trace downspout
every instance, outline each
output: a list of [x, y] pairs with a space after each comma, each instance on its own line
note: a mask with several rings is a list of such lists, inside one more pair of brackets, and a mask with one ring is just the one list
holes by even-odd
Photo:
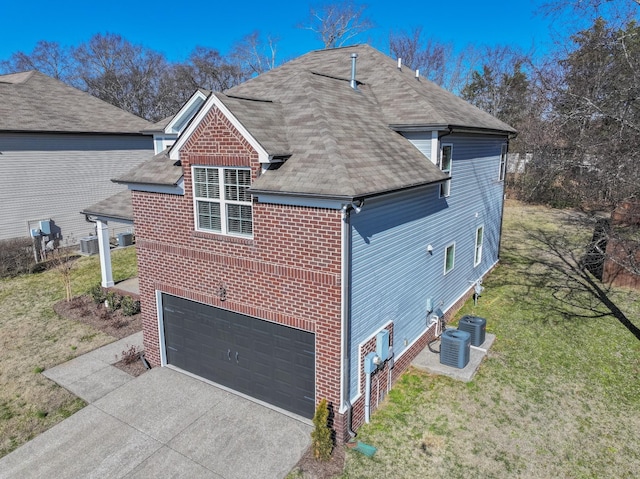
[[353, 205], [349, 204], [343, 206], [341, 212], [342, 225], [341, 232], [341, 351], [342, 355], [341, 360], [341, 404], [340, 411], [345, 417], [347, 421], [347, 431], [351, 439], [357, 434], [352, 429], [352, 408], [349, 398], [350, 375], [349, 346], [349, 328], [350, 306], [349, 281], [350, 275], [351, 246], [350, 235], [350, 211]]

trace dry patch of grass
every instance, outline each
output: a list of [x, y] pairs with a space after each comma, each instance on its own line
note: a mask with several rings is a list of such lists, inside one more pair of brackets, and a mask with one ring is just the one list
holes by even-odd
[[[614, 317], [582, 318], [583, 311], [558, 304], [545, 285], [528, 280], [528, 273], [543, 266], [531, 261], [532, 252], [545, 252], [527, 233], [534, 229], [563, 233], [566, 238], [577, 241], [591, 234], [565, 213], [512, 203], [506, 210], [503, 255], [506, 259], [485, 283], [486, 289], [477, 307], [470, 301], [458, 315], [473, 314], [487, 318], [487, 329], [498, 337], [475, 379], [467, 384], [413, 370], [405, 373], [374, 415], [371, 423], [359, 430], [359, 439], [379, 448], [372, 459], [348, 451], [344, 478], [394, 477], [501, 478], [569, 477], [574, 478], [632, 478], [640, 476], [640, 348], [639, 340]], [[615, 290], [609, 296], [624, 313], [635, 321], [640, 317], [640, 303], [637, 292]]]
[[[62, 318], [53, 312], [53, 304], [64, 298], [64, 285], [55, 269], [40, 273], [25, 275], [0, 281], [0, 349], [2, 356], [0, 362], [0, 457], [72, 414], [84, 406], [84, 402], [49, 380], [40, 373], [44, 370], [108, 343], [115, 339], [88, 325]], [[100, 281], [100, 271], [97, 257], [78, 259], [74, 267], [72, 283], [74, 295], [86, 293], [89, 288]], [[129, 248], [113, 253], [114, 276], [118, 281], [136, 274], [135, 249]]]

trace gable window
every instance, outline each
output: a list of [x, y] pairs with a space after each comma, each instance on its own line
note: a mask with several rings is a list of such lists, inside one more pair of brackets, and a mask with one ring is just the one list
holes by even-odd
[[446, 247], [445, 254], [444, 274], [446, 274], [451, 271], [454, 267], [455, 246], [455, 242]]
[[195, 206], [196, 226], [197, 230], [233, 235], [252, 236], [252, 213], [251, 196], [248, 191], [250, 184], [251, 170], [245, 169], [210, 167], [193, 167], [193, 186]]
[[[451, 176], [452, 160], [452, 156], [453, 144], [443, 144], [441, 148], [440, 155], [440, 160], [439, 165], [441, 170], [450, 177]], [[440, 184], [440, 197], [448, 197], [450, 194], [450, 188], [451, 180], [447, 180], [446, 182]]]
[[482, 252], [484, 227], [482, 225], [476, 229], [475, 241], [474, 258], [474, 267], [478, 266], [482, 260]]
[[500, 161], [499, 180], [499, 181], [503, 181], [504, 180], [506, 176], [507, 154], [508, 147], [507, 144], [503, 144], [501, 147]]

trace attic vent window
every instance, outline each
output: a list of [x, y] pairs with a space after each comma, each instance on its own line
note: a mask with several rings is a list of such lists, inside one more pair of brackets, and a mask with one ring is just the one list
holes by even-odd
[[251, 196], [248, 191], [250, 186], [251, 173], [249, 169], [222, 168], [216, 167], [193, 167], [193, 185], [196, 226], [198, 230], [238, 236], [252, 236], [252, 211]]

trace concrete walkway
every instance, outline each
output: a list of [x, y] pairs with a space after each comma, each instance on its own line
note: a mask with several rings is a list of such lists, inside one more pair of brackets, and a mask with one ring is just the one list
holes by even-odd
[[46, 375], [89, 402], [88, 406], [0, 460], [0, 478], [160, 478], [216, 478], [220, 479], [283, 478], [293, 467], [310, 443], [312, 426], [169, 368], [155, 368], [136, 378], [113, 367], [118, 355], [127, 347], [142, 340], [140, 335], [134, 335], [46, 371]]

